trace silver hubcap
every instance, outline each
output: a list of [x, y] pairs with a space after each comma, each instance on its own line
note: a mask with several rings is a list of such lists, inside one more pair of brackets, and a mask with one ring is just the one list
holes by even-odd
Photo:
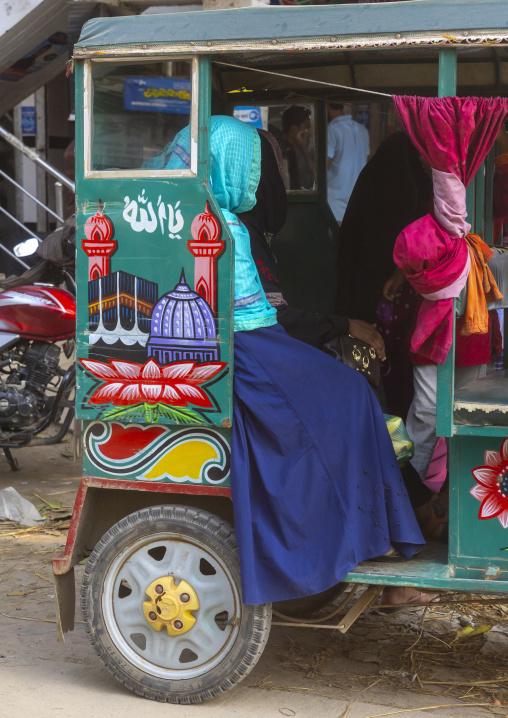
[[[183, 539], [179, 534], [161, 533], [136, 540], [116, 557], [105, 576], [102, 600], [103, 615], [106, 628], [115, 645], [129, 662], [150, 675], [169, 680], [193, 679], [208, 672], [225, 658], [231, 649], [238, 633], [241, 614], [240, 596], [230, 571], [218, 555], [203, 543], [193, 539]], [[166, 630], [157, 631], [148, 623], [143, 610], [143, 603], [150, 599], [145, 590], [162, 575], [172, 576], [176, 586], [182, 580], [191, 586], [199, 601], [199, 609], [191, 613], [197, 621], [182, 635], [169, 635]]]

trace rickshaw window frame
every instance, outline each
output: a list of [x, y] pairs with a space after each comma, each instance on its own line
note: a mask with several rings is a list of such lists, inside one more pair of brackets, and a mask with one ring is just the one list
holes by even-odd
[[[198, 174], [198, 151], [199, 121], [198, 113], [199, 83], [199, 57], [195, 55], [191, 56], [169, 55], [148, 56], [122, 58], [116, 57], [92, 58], [85, 61], [83, 69], [83, 125], [84, 147], [84, 179], [141, 178], [165, 178], [169, 177], [188, 178], [196, 178]], [[173, 169], [153, 170], [132, 169], [128, 170], [92, 170], [92, 131], [93, 87], [92, 68], [94, 63], [118, 63], [137, 62], [148, 63], [158, 61], [187, 61], [191, 63], [191, 111], [190, 115], [191, 135], [191, 170], [177, 170]]]

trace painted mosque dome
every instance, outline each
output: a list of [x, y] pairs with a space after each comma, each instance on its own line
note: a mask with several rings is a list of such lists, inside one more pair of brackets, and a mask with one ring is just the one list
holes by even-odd
[[216, 361], [219, 357], [216, 325], [212, 310], [205, 300], [188, 286], [183, 269], [180, 281], [172, 291], [163, 295], [157, 303], [151, 316], [151, 330], [148, 345], [148, 355], [154, 357], [161, 366], [176, 361], [193, 360], [197, 362]]

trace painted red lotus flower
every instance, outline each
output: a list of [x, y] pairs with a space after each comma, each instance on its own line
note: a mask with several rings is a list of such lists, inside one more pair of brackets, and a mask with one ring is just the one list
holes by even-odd
[[482, 502], [479, 512], [479, 519], [487, 519], [497, 517], [503, 528], [508, 528], [508, 439], [504, 439], [499, 452], [488, 450], [484, 454], [485, 465], [473, 469], [472, 473], [478, 484], [469, 491], [475, 498]]
[[115, 406], [131, 406], [141, 404], [155, 405], [159, 403], [179, 407], [193, 405], [203, 408], [214, 408], [210, 398], [200, 385], [210, 380], [222, 371], [226, 365], [222, 362], [199, 364], [191, 361], [175, 363], [160, 367], [154, 359], [149, 359], [144, 365], [120, 360], [112, 360], [108, 363], [82, 359], [80, 361], [87, 371], [103, 382], [90, 396], [89, 403], [94, 405], [111, 403]]

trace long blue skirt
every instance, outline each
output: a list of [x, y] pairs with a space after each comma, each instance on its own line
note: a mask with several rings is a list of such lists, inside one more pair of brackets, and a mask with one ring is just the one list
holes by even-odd
[[387, 553], [392, 545], [409, 558], [424, 542], [407, 495], [381, 409], [366, 379], [358, 373], [321, 351], [288, 336], [279, 325], [253, 331], [235, 333], [234, 414], [231, 473], [236, 533], [240, 554], [243, 603], [258, 604], [302, 597], [321, 592], [341, 581], [360, 562]]

